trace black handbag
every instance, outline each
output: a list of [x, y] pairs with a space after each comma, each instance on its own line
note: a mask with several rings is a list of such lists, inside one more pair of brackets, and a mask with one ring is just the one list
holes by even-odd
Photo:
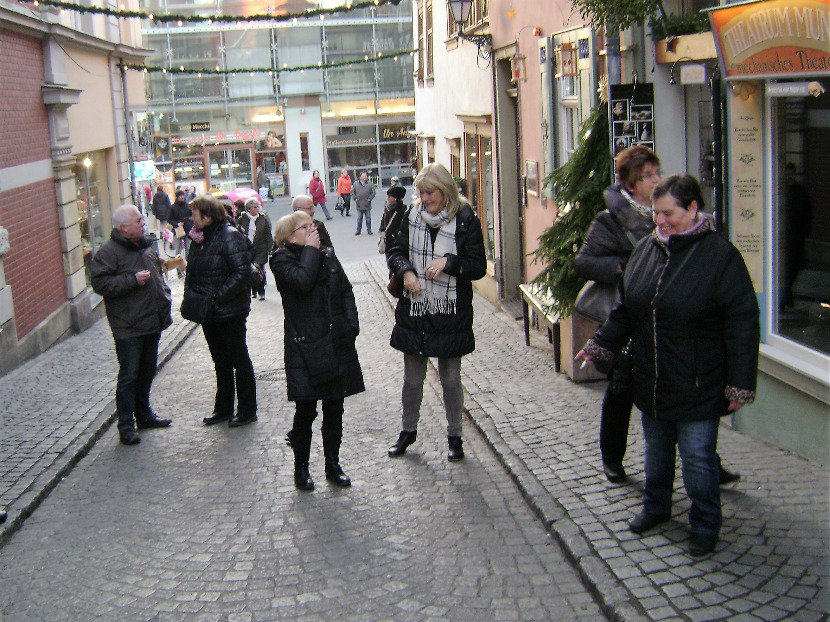
[[314, 341], [307, 341], [304, 336], [299, 335], [294, 339], [302, 356], [311, 382], [313, 386], [324, 384], [332, 381], [342, 376], [340, 366], [334, 350], [333, 336], [330, 330], [323, 337]]
[[205, 294], [199, 293], [191, 289], [185, 289], [182, 302], [180, 309], [180, 313], [183, 318], [198, 324], [202, 324], [210, 321], [213, 314], [214, 302], [212, 294]]
[[326, 295], [329, 324], [327, 334], [313, 341], [309, 341], [297, 328], [287, 313], [286, 317], [295, 334], [294, 340], [305, 364], [312, 386], [329, 383], [340, 377], [342, 373], [339, 362], [335, 352], [331, 321], [331, 307], [329, 297], [328, 289]]
[[619, 291], [616, 284], [601, 283], [594, 281], [590, 281], [580, 290], [575, 303], [575, 312], [592, 321], [601, 324], [606, 322], [611, 311], [619, 301]]

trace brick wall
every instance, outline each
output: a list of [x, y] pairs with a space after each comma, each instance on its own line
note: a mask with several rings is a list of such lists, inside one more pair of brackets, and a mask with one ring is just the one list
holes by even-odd
[[[24, 336], [67, 301], [67, 296], [57, 213], [54, 181], [50, 178], [33, 184], [0, 193], [0, 225], [8, 229], [11, 249], [3, 259], [6, 281], [12, 289], [18, 339]], [[3, 60], [0, 64], [0, 117], [0, 167], [5, 168], [51, 158], [48, 115], [42, 100], [41, 87], [43, 76], [41, 46], [38, 40], [0, 29], [0, 47], [3, 51]]]

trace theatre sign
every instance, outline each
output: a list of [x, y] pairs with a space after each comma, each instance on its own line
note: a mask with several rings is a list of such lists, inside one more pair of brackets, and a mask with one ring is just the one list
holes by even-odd
[[767, 1], [736, 4], [710, 10], [709, 15], [725, 79], [793, 78], [811, 76], [830, 71], [830, 0], [765, 0]]

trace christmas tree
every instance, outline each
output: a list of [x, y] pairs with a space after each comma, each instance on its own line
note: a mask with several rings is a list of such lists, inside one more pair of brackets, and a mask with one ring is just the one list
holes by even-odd
[[563, 317], [570, 315], [577, 296], [585, 281], [577, 276], [574, 267], [576, 254], [584, 242], [589, 227], [596, 214], [605, 209], [603, 190], [613, 182], [612, 169], [612, 159], [609, 143], [608, 103], [601, 102], [595, 107], [580, 129], [578, 146], [567, 163], [555, 170], [544, 179], [544, 183], [552, 186], [557, 217], [553, 224], [539, 236], [539, 248], [532, 253], [534, 263], [543, 263], [547, 267], [532, 281], [550, 296], [553, 301], [547, 311], [557, 313]]

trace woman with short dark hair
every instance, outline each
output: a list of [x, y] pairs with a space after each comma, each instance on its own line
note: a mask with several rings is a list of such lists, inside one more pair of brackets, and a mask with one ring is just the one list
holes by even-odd
[[608, 361], [632, 338], [632, 381], [634, 402], [641, 411], [645, 445], [645, 485], [642, 511], [628, 526], [637, 535], [670, 520], [677, 448], [681, 454], [683, 483], [691, 500], [689, 519], [692, 534], [689, 549], [692, 556], [703, 556], [715, 550], [722, 522], [719, 461], [716, 453], [719, 419], [754, 401], [760, 337], [759, 309], [754, 288], [741, 253], [715, 230], [702, 212], [704, 205], [699, 183], [690, 175], [676, 175], [662, 180], [653, 190], [654, 231], [633, 252], [624, 273], [622, 302], [612, 311], [608, 320], [578, 355], [577, 359]]
[[[188, 234], [192, 239], [184, 288], [212, 296], [212, 310], [210, 318], [201, 325], [214, 363], [217, 383], [213, 414], [203, 419], [205, 426], [228, 421], [231, 428], [257, 421], [256, 387], [253, 367], [246, 344], [246, 320], [250, 310], [249, 288], [251, 257], [247, 240], [238, 230], [228, 224], [225, 208], [215, 197], [206, 194], [196, 197], [190, 204], [194, 226]], [[235, 393], [238, 406], [234, 414], [234, 401]]]

